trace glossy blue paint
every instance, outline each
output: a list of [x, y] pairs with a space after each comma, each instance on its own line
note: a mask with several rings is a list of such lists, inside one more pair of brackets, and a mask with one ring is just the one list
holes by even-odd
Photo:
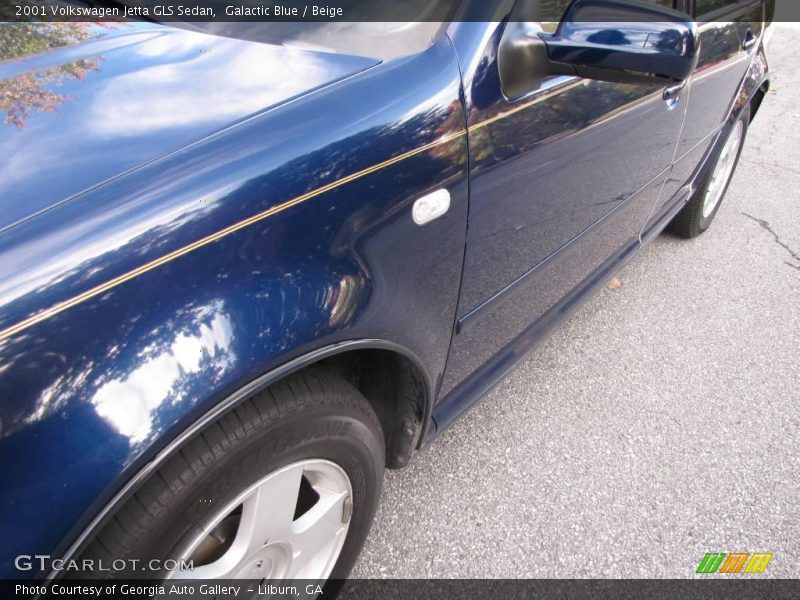
[[[729, 49], [708, 52], [677, 104], [666, 105], [662, 85], [618, 83], [540, 72], [523, 95], [507, 95], [502, 87], [499, 50], [514, 1], [464, 0], [460, 14], [486, 22], [456, 22], [426, 50], [387, 61], [280, 47], [146, 24], [107, 29], [90, 26], [34, 56], [10, 56], [0, 64], [0, 82], [30, 101], [14, 108], [0, 128], [0, 147], [7, 157], [0, 178], [0, 501], [0, 575], [16, 575], [11, 560], [17, 553], [61, 553], [97, 518], [112, 496], [148, 473], [146, 466], [197, 426], [259, 386], [326, 355], [371, 346], [407, 354], [424, 372], [435, 407], [426, 440], [450, 425], [659, 230], [684, 202], [724, 129], [769, 76], [763, 51], [730, 50], [731, 34], [753, 26], [751, 13], [720, 34]], [[448, 214], [422, 227], [413, 224], [410, 206], [421, 196], [444, 186], [452, 196]]]
[[462, 59], [461, 63], [474, 65], [475, 72], [464, 74], [470, 135], [470, 218], [457, 332], [453, 339], [441, 393], [443, 397], [468, 377], [478, 377], [482, 367], [598, 269], [607, 257], [618, 254], [637, 238], [668, 174], [684, 115], [685, 103], [672, 108], [663, 98], [664, 83], [615, 83], [574, 76], [552, 75], [546, 70], [530, 80], [530, 87], [523, 96], [510, 98], [504, 94], [500, 75], [506, 55], [500, 52], [505, 37], [519, 32], [500, 23], [486, 41], [479, 60]]
[[1, 155], [13, 157], [0, 167], [0, 196], [7, 198], [0, 216], [0, 231], [119, 175], [304, 93], [376, 65], [378, 60], [305, 51], [220, 37], [149, 23], [110, 24], [104, 27], [73, 23], [75, 37], [85, 41], [0, 64], [0, 76], [10, 92], [33, 95], [32, 75], [62, 98], [52, 101], [57, 113], [37, 110], [33, 99], [20, 101], [17, 124], [7, 123], [0, 138]]
[[685, 81], [692, 73], [698, 61], [698, 43], [696, 26], [686, 14], [654, 4], [632, 3], [623, 0], [575, 0], [567, 10], [554, 34], [540, 33], [540, 37], [545, 43], [550, 60], [572, 66], [577, 74], [615, 81], [619, 77], [639, 76], [645, 81], [654, 77], [675, 82]]
[[641, 247], [638, 240], [630, 240], [627, 245], [608, 258], [584, 280], [536, 320], [527, 324], [510, 344], [495, 354], [448, 393], [436, 407], [433, 416], [435, 427], [429, 429], [426, 443], [431, 441], [464, 414], [505, 375], [541, 343], [546, 340], [548, 335], [567, 318], [577, 310], [591, 295], [604, 286], [610, 276], [632, 258]]
[[[49, 193], [47, 201], [9, 219], [18, 223], [0, 234], [0, 330], [249, 217], [366, 168], [456, 134], [453, 139], [312, 198], [183, 255], [0, 340], [0, 419], [0, 476], [6, 482], [0, 493], [2, 575], [11, 574], [10, 558], [19, 553], [51, 553], [74, 523], [86, 523], [107, 498], [169, 441], [219, 401], [262, 374], [317, 348], [351, 339], [388, 338], [420, 358], [434, 376], [443, 372], [457, 300], [467, 214], [466, 147], [458, 65], [450, 43], [444, 37], [423, 53], [373, 66], [361, 58], [300, 56], [306, 67], [317, 61], [312, 94], [301, 94], [302, 74], [290, 85], [281, 104], [263, 96], [264, 109], [239, 103], [252, 73], [231, 73], [214, 106], [196, 109], [215, 118], [189, 123], [191, 106], [173, 106], [158, 116], [164, 123], [157, 146], [136, 126], [126, 139], [124, 120], [114, 135], [119, 153], [92, 137], [89, 103], [118, 80], [140, 77], [195, 43], [194, 34], [179, 32], [146, 39], [140, 49], [115, 39], [100, 68], [73, 82], [59, 112], [32, 113], [24, 128], [3, 124], [2, 143], [12, 156], [28, 151], [28, 131], [50, 131], [55, 145], [64, 131], [74, 138], [81, 169], [69, 186], [69, 170], [43, 159], [26, 161], [2, 197], [4, 215], [17, 203], [9, 190], [25, 190], [26, 200], [49, 190], [48, 175], [63, 184], [68, 200]], [[449, 213], [421, 228], [413, 223], [410, 206], [417, 197], [444, 186], [451, 192]], [[189, 59], [168, 63], [170, 77], [155, 73], [160, 97], [181, 96], [181, 87], [196, 75]], [[276, 61], [284, 50], [238, 41], [244, 53], [277, 53]], [[93, 174], [106, 183], [94, 186], [85, 179]], [[97, 153], [88, 151], [91, 140], [101, 144]]]

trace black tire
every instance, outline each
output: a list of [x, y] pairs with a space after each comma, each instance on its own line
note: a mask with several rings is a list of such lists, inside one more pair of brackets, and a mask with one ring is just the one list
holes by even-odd
[[[667, 231], [681, 237], [689, 239], [700, 235], [707, 230], [714, 219], [723, 201], [736, 169], [745, 141], [750, 120], [750, 110], [749, 106], [744, 109], [737, 122], [741, 122], [743, 127], [741, 139], [735, 158], [733, 169], [724, 185], [721, 197], [709, 215], [703, 217], [703, 208], [706, 194], [720, 159], [721, 147], [714, 159], [714, 163], [705, 175], [703, 181], [688, 202], [666, 227]], [[736, 122], [726, 137], [726, 141], [736, 126]]]
[[[275, 470], [301, 460], [319, 458], [334, 462], [346, 472], [352, 486], [353, 508], [349, 529], [342, 550], [330, 576], [330, 580], [347, 578], [368, 534], [381, 492], [384, 467], [384, 444], [381, 426], [371, 406], [356, 388], [336, 374], [320, 368], [313, 368], [293, 375], [250, 398], [206, 428], [166, 461], [115, 514], [82, 553], [81, 559], [101, 560], [108, 566], [116, 559], [140, 559], [142, 565], [153, 559], [175, 559], [191, 537], [198, 535], [219, 508], [232, 501], [252, 484]], [[81, 573], [81, 577], [99, 577], [160, 579], [166, 574], [126, 570], [101, 573]]]

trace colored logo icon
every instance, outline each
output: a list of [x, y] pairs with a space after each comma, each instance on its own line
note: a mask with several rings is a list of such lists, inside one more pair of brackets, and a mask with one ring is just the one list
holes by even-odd
[[773, 557], [773, 553], [734, 553], [710, 552], [705, 554], [697, 568], [696, 572], [702, 574], [711, 574], [715, 573], [734, 574], [742, 573], [751, 574], [758, 574], [763, 573]]

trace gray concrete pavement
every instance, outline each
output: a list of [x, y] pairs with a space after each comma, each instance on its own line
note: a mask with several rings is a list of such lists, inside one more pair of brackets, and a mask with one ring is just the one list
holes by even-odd
[[621, 288], [604, 290], [500, 384], [476, 408], [413, 459], [407, 469], [387, 473], [382, 504], [354, 577], [690, 577], [706, 551], [765, 551], [775, 553], [765, 575], [800, 578], [800, 29], [780, 25], [769, 50], [775, 83], [752, 127], [735, 178], [712, 229], [696, 240], [684, 241], [663, 234], [620, 272]]

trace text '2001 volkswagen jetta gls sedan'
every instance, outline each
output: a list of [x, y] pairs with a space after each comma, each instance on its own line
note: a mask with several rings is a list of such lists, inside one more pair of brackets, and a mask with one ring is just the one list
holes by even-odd
[[[769, 85], [764, 48], [768, 3], [588, 0], [561, 2], [464, 0], [451, 23], [347, 24], [285, 28], [210, 25], [6, 23], [3, 27], [1, 168], [0, 189], [0, 473], [2, 480], [2, 565], [4, 577], [71, 576], [69, 564], [114, 565], [114, 577], [270, 578], [346, 578], [365, 540], [380, 496], [384, 467], [396, 468], [460, 416], [609, 276], [663, 229], [691, 238], [707, 230], [719, 208], [752, 120]], [[600, 8], [609, 19], [601, 24], [589, 18]]]

